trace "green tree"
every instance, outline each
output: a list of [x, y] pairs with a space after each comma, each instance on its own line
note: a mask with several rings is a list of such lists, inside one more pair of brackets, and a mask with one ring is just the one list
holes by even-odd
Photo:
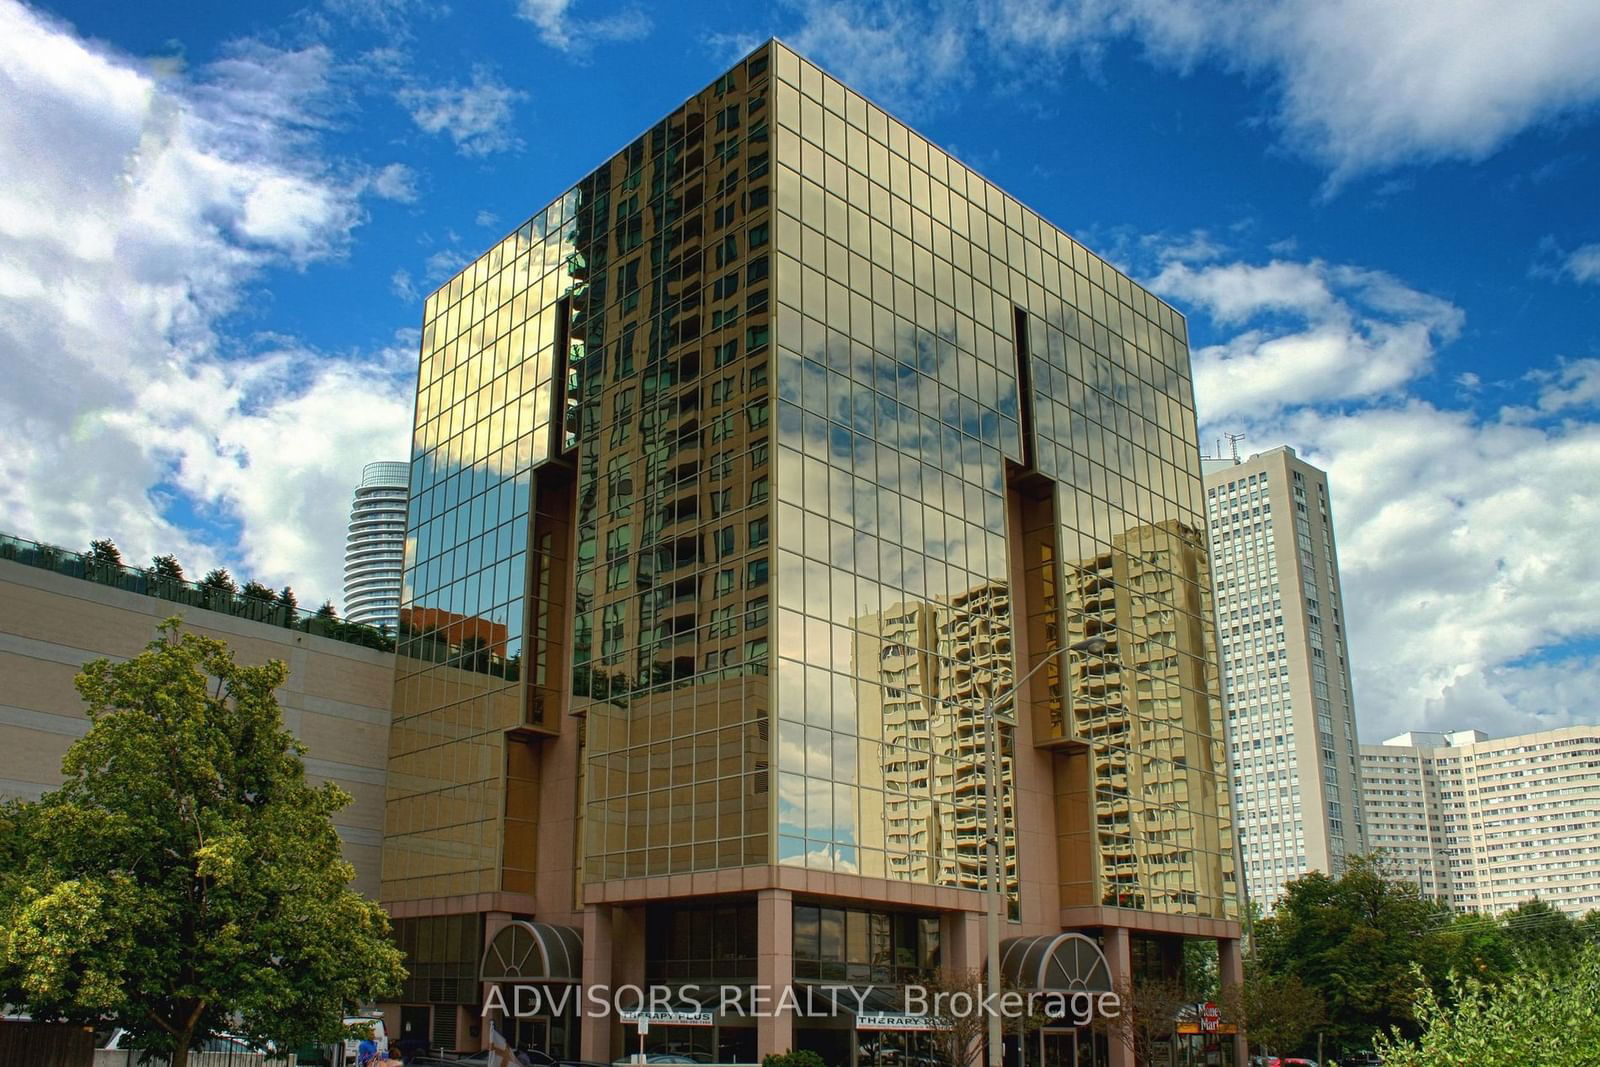
[[1368, 1048], [1375, 1030], [1412, 1026], [1415, 990], [1411, 966], [1420, 959], [1437, 982], [1445, 974], [1432, 936], [1449, 920], [1445, 906], [1422, 897], [1414, 883], [1387, 880], [1375, 859], [1352, 856], [1339, 879], [1317, 871], [1290, 883], [1271, 916], [1254, 924], [1259, 964], [1268, 976], [1294, 976], [1322, 997], [1330, 1021], [1325, 1032], [1334, 1051]]
[[337, 610], [331, 601], [325, 601], [315, 612], [316, 617], [327, 620], [338, 620], [338, 615]]
[[199, 583], [202, 588], [225, 592], [230, 594], [238, 592], [237, 584], [227, 569], [218, 567], [212, 570], [205, 575]]
[[1437, 994], [1418, 967], [1413, 974], [1419, 1037], [1410, 1041], [1395, 1031], [1378, 1035], [1374, 1048], [1388, 1067], [1528, 1067], [1532, 1065], [1594, 1064], [1600, 1061], [1600, 946], [1590, 945], [1576, 950], [1569, 967], [1554, 972], [1534, 969], [1520, 974], [1517, 981], [1491, 985], [1472, 977], [1451, 975], [1444, 996]]
[[298, 602], [297, 597], [291, 587], [286, 585], [278, 594], [278, 600], [291, 614], [298, 609]]
[[1513, 941], [1517, 955], [1529, 966], [1548, 971], [1570, 966], [1586, 939], [1578, 923], [1559, 909], [1536, 897], [1501, 915], [1500, 923]]
[[1186, 938], [1182, 941], [1184, 982], [1190, 995], [1198, 1002], [1215, 1001], [1220, 994], [1219, 956], [1217, 942], [1207, 938]]
[[120, 566], [124, 562], [120, 551], [111, 539], [97, 539], [90, 542], [90, 556], [96, 562]]
[[383, 910], [348, 887], [354, 869], [342, 859], [331, 817], [351, 799], [330, 783], [315, 788], [306, 783], [300, 744], [282, 728], [274, 692], [288, 676], [283, 662], [239, 666], [224, 643], [180, 631], [179, 619], [168, 619], [145, 652], [121, 664], [94, 660], [76, 678], [91, 725], [63, 759], [63, 786], [33, 803], [13, 803], [0, 810], [0, 997], [39, 1018], [127, 1027], [139, 1048], [172, 1056], [172, 1067], [186, 1067], [188, 1050], [207, 1034], [226, 1029], [287, 1048], [336, 1038], [345, 1012], [393, 992], [404, 974]]
[[1499, 981], [1516, 972], [1519, 964], [1515, 942], [1506, 929], [1490, 916], [1474, 914], [1456, 914], [1432, 935], [1432, 955], [1445, 975], [1452, 972], [1490, 982]]
[[270, 604], [276, 602], [277, 594], [269, 587], [252, 579], [244, 584], [240, 591], [243, 596], [263, 601]]
[[803, 1049], [787, 1051], [783, 1053], [770, 1053], [765, 1056], [762, 1062], [762, 1067], [827, 1067], [820, 1055], [812, 1051]]
[[153, 556], [148, 573], [157, 578], [178, 581], [185, 581], [184, 570], [175, 556], [168, 554]]
[[1224, 990], [1221, 1005], [1225, 1019], [1242, 1023], [1249, 1045], [1258, 1052], [1285, 1055], [1300, 1051], [1319, 1028], [1326, 1024], [1326, 1009], [1321, 995], [1296, 976], [1264, 974], [1256, 966], [1247, 970], [1243, 987]]

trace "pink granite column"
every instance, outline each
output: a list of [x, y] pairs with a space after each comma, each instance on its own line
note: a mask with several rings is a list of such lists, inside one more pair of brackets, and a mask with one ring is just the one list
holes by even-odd
[[579, 992], [580, 1016], [579, 1025], [580, 1057], [585, 1060], [609, 1064], [613, 1060], [612, 1039], [614, 1019], [607, 1014], [603, 1015], [588, 1001], [587, 992], [592, 989], [604, 989], [612, 985], [613, 946], [612, 908], [608, 905], [587, 905], [584, 910], [583, 930], [582, 983]]
[[[1241, 945], [1241, 940], [1233, 938], [1218, 939], [1219, 971], [1219, 982], [1223, 991], [1242, 988], [1244, 978]], [[1247, 1067], [1247, 1038], [1242, 1032], [1234, 1037], [1234, 1067]]]
[[[769, 1009], [774, 1007], [779, 997], [786, 995], [793, 982], [793, 912], [791, 891], [782, 889], [765, 889], [758, 893], [758, 933], [757, 996], [766, 998]], [[771, 1012], [757, 1019], [757, 1059], [771, 1053], [783, 1053], [794, 1048], [794, 1019], [792, 1014]]]
[[[1133, 978], [1132, 974], [1130, 933], [1127, 928], [1107, 926], [1104, 930], [1104, 951], [1111, 974], [1113, 988], [1126, 996], [1131, 990]], [[1136, 1067], [1134, 1051], [1124, 1038], [1113, 1033], [1109, 1041], [1109, 1067]], [[1124, 1003], [1123, 1008], [1124, 1012], [1131, 1010], [1131, 1005]]]

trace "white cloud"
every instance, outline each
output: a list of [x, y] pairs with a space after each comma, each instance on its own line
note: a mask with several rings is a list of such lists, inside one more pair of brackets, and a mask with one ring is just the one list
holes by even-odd
[[493, 228], [497, 226], [499, 222], [499, 216], [492, 212], [487, 210], [480, 210], [475, 217], [475, 223], [479, 226], [489, 228]]
[[1593, 243], [1578, 248], [1565, 257], [1564, 270], [1576, 281], [1584, 283], [1600, 283], [1600, 243]]
[[638, 40], [648, 35], [652, 28], [650, 17], [637, 7], [630, 7], [612, 15], [593, 19], [575, 19], [570, 15], [574, 0], [519, 0], [518, 15], [535, 26], [542, 41], [549, 46], [565, 52], [581, 54], [594, 44], [609, 41], [625, 41]]
[[391, 163], [374, 173], [371, 180], [372, 191], [381, 198], [397, 202], [408, 203], [414, 202], [418, 195], [415, 170], [402, 163]]
[[[1183, 71], [1205, 61], [1268, 81], [1273, 88], [1277, 119], [1292, 144], [1330, 167], [1335, 179], [1415, 161], [1484, 157], [1525, 128], [1591, 107], [1600, 99], [1600, 65], [1593, 62], [1592, 43], [1600, 34], [1600, 6], [1589, 0], [1541, 0], [1514, 6], [1487, 0], [1280, 0], [1252, 5], [1220, 0], [996, 0], [990, 3], [942, 0], [926, 5], [870, 5], [852, 0], [798, 0], [799, 29], [788, 34], [797, 46], [841, 75], [882, 93], [893, 106], [906, 107], [980, 75], [1028, 85], [1036, 93], [1046, 64], [1078, 59], [1092, 63], [1107, 43], [1122, 37], [1138, 40], [1156, 63]], [[933, 56], [930, 62], [909, 62], [926, 46]]]
[[428, 133], [447, 135], [464, 156], [479, 157], [521, 147], [522, 142], [513, 132], [515, 104], [526, 98], [526, 93], [508, 86], [486, 69], [479, 68], [473, 72], [471, 83], [429, 87], [411, 86], [402, 88], [396, 96], [419, 128]]
[[940, 4], [931, 10], [899, 0], [876, 3], [852, 0], [800, 0], [801, 24], [785, 38], [798, 52], [821, 63], [854, 86], [892, 108], [911, 114], [921, 112], [938, 91], [968, 79], [969, 42], [974, 28], [962, 13]]
[[407, 303], [415, 303], [420, 300], [421, 295], [409, 271], [402, 268], [396, 270], [391, 277], [391, 289], [396, 296]]
[[[244, 306], [266, 268], [307, 266], [342, 254], [361, 215], [358, 198], [366, 181], [349, 182], [316, 151], [316, 136], [328, 121], [327, 54], [319, 48], [282, 52], [247, 43], [190, 79], [145, 70], [123, 57], [89, 47], [68, 28], [5, 0], [0, 8], [0, 228], [0, 351], [5, 353], [8, 388], [0, 393], [0, 415], [9, 431], [0, 441], [0, 513], [14, 532], [80, 547], [92, 536], [112, 536], [133, 560], [172, 550], [195, 572], [219, 563], [277, 586], [289, 581], [309, 598], [338, 597], [344, 511], [363, 462], [403, 450], [409, 409], [408, 345], [363, 358], [323, 356], [290, 341], [242, 342], [219, 335], [219, 321]], [[160, 514], [159, 504], [179, 500], [239, 533], [223, 542], [198, 524]]]
[[1279, 117], [1293, 140], [1343, 176], [1417, 160], [1484, 157], [1522, 129], [1600, 100], [1600, 66], [1594, 63], [1590, 43], [1600, 31], [1600, 7], [1587, 0], [1541, 0], [1513, 7], [1490, 0], [1285, 0], [1265, 5], [1239, 5], [1217, 0], [1188, 5], [1169, 0], [1139, 0], [1126, 15], [1129, 25], [1159, 57], [1182, 63], [1205, 57], [1275, 78], [1279, 89]]
[[1600, 710], [1584, 680], [1595, 675], [1594, 663], [1558, 662], [1563, 645], [1600, 636], [1600, 602], [1584, 594], [1600, 577], [1600, 421], [1600, 360], [1571, 360], [1512, 384], [1528, 394], [1530, 403], [1493, 412], [1449, 408], [1416, 396], [1442, 347], [1462, 329], [1462, 314], [1451, 305], [1377, 272], [1316, 262], [1217, 263], [1196, 267], [1169, 261], [1150, 285], [1198, 309], [1232, 337], [1194, 353], [1201, 436], [1208, 441], [1224, 429], [1245, 431], [1249, 451], [1287, 444], [1329, 472], [1361, 733], [1370, 742], [1410, 729], [1479, 728], [1496, 735], [1597, 719]]
[[1402, 406], [1365, 408], [1337, 415], [1307, 411], [1276, 426], [1252, 427], [1252, 442], [1285, 441], [1299, 445], [1307, 459], [1329, 469], [1363, 735], [1380, 738], [1409, 728], [1477, 728], [1500, 734], [1564, 723], [1595, 721], [1600, 712], [1591, 689], [1584, 700], [1565, 700], [1558, 669], [1531, 671], [1513, 666], [1528, 655], [1600, 633], [1600, 604], [1583, 592], [1600, 580], [1600, 544], [1592, 535], [1600, 520], [1600, 424], [1575, 422], [1549, 427], [1524, 426], [1413, 401]]
[[1526, 380], [1538, 387], [1533, 406], [1516, 405], [1505, 408], [1501, 417], [1509, 421], [1522, 421], [1556, 415], [1569, 416], [1600, 411], [1600, 359], [1587, 358], [1561, 361], [1555, 370], [1538, 370], [1527, 374]]
[[1259, 419], [1285, 407], [1391, 395], [1430, 366], [1439, 345], [1454, 339], [1462, 325], [1462, 312], [1446, 301], [1414, 290], [1382, 272], [1322, 263], [1274, 261], [1261, 266], [1231, 261], [1197, 266], [1172, 258], [1149, 285], [1181, 302], [1202, 307], [1219, 325], [1257, 324], [1221, 344], [1199, 348], [1193, 353], [1197, 393], [1205, 395], [1207, 419]]

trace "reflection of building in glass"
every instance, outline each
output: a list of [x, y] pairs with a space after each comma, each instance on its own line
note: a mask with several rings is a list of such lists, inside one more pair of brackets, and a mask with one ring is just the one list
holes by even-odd
[[355, 489], [346, 542], [344, 600], [346, 618], [350, 621], [395, 630], [398, 622], [406, 529], [409, 467], [404, 462], [378, 462], [365, 465], [360, 485]]
[[[988, 583], [941, 603], [900, 603], [875, 616], [851, 620], [855, 633], [851, 670], [870, 763], [861, 779], [862, 835], [885, 843], [886, 869], [897, 879], [982, 890], [988, 883], [985, 862], [985, 699], [1006, 689], [1011, 675], [1009, 593], [1005, 583]], [[1001, 744], [1002, 825], [1005, 829], [1005, 881], [1008, 893], [1015, 896], [1016, 859], [1008, 729]], [[817, 767], [838, 767], [837, 759], [830, 763], [819, 747]]]
[[1109, 551], [1069, 563], [1064, 597], [1069, 645], [1101, 637], [1105, 648], [1073, 658], [1067, 677], [1068, 723], [1093, 754], [1094, 837], [1100, 858], [1099, 900], [1106, 904], [1177, 913], [1232, 900], [1238, 895], [1228, 793], [1209, 627], [1206, 623], [1206, 552], [1197, 529], [1169, 519], [1158, 525], [1141, 525], [1115, 537]]
[[1359, 752], [1337, 556], [1326, 475], [1283, 446], [1242, 461], [1206, 459], [1205, 476], [1221, 656], [1246, 888], [1253, 901], [1272, 908], [1287, 882], [1311, 870], [1339, 873], [1346, 857], [1366, 851], [1358, 759]]
[[[930, 966], [980, 967], [986, 773], [1000, 775], [1007, 939], [1081, 930], [1104, 946], [1116, 974], [1173, 961], [1181, 936], [1218, 938], [1232, 961], [1238, 933], [1208, 638], [1197, 454], [1184, 323], [1175, 312], [960, 163], [779, 44], [769, 43], [665, 118], [427, 299], [411, 484], [405, 608], [392, 741], [384, 893], [406, 937], [470, 914], [486, 945], [517, 921], [517, 943], [540, 944], [540, 924], [581, 930], [583, 981], [600, 984], [903, 980]], [[1097, 713], [1062, 707], [1061, 670], [988, 713], [987, 702], [1089, 625], [1059, 561], [1101, 559], [1120, 675]], [[817, 1048], [832, 1066], [902, 1045], [867, 1026], [719, 1015], [712, 1027], [652, 1026], [649, 1042], [743, 1063], [791, 1047]], [[636, 1037], [614, 1019], [553, 1016], [516, 1025], [518, 1037], [607, 1062]], [[402, 1007], [465, 1046], [476, 1017], [456, 981]], [[504, 653], [483, 649], [470, 619], [503, 627]], [[1125, 1063], [1118, 1051], [1083, 1034], [1085, 1055]], [[983, 753], [992, 730], [1002, 755], [992, 767]]]

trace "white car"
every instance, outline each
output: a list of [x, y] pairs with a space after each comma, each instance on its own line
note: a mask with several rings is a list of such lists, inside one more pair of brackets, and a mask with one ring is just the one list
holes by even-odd
[[[225, 1034], [208, 1036], [199, 1043], [198, 1050], [205, 1052], [220, 1052], [253, 1053], [260, 1051], [241, 1038]], [[97, 1043], [97, 1047], [101, 1049], [115, 1050], [132, 1049], [132, 1036], [126, 1029], [118, 1028], [110, 1033], [103, 1043]]]

